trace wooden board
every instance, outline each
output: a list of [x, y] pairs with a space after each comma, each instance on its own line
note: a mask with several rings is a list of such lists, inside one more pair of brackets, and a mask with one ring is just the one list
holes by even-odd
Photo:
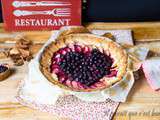
[[[141, 74], [141, 78], [135, 82], [135, 84], [130, 93], [127, 102], [123, 103], [121, 103], [113, 119], [116, 120], [160, 120], [160, 92], [156, 92], [152, 90], [151, 89], [147, 83], [142, 73]], [[23, 79], [27, 69], [27, 63], [26, 65], [19, 67], [13, 67], [14, 71], [11, 77], [4, 81], [0, 82], [0, 120], [62, 120], [62, 117], [61, 119], [57, 116], [56, 115], [52, 115], [28, 108], [19, 104], [15, 99], [14, 96], [16, 95], [17, 89], [18, 84], [21, 79]], [[133, 29], [133, 33], [137, 45], [148, 47], [153, 53], [159, 56], [160, 52], [160, 22], [154, 23], [100, 23], [90, 23], [85, 25], [90, 29]], [[30, 31], [31, 32], [26, 31], [28, 32], [23, 32], [28, 39], [32, 40], [35, 44], [32, 48], [32, 52], [35, 53], [40, 49], [44, 42], [48, 39], [52, 32], [48, 31], [41, 31], [43, 32], [37, 31], [36, 32]], [[11, 33], [4, 31], [3, 26], [4, 25], [0, 24], [0, 49], [3, 48], [9, 48], [13, 46], [15, 44], [12, 44], [14, 40], [12, 34], [18, 34], [13, 32]], [[10, 59], [6, 58], [4, 57], [6, 56], [0, 56], [0, 63], [11, 63]], [[146, 41], [151, 41], [149, 42], [144, 42]]]
[[[136, 42], [137, 41], [160, 41], [160, 22], [140, 22], [138, 23], [91, 23], [83, 24], [89, 29], [132, 29], [133, 31], [133, 36]], [[5, 42], [9, 42], [14, 41], [14, 37], [18, 34], [20, 33], [20, 34], [25, 36], [29, 39], [36, 43], [42, 43], [46, 41], [49, 37], [53, 31], [52, 32], [48, 31], [31, 31], [13, 32], [6, 32], [3, 28], [3, 24], [0, 24], [0, 43]], [[43, 36], [42, 34], [43, 32]]]

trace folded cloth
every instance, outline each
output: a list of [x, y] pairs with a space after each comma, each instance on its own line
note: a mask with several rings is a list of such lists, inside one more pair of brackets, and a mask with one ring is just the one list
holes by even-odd
[[116, 42], [121, 44], [134, 45], [132, 37], [132, 31], [130, 30], [92, 30], [92, 33], [97, 35], [101, 35], [100, 36], [105, 34], [106, 33], [111, 33], [114, 37]]
[[24, 101], [21, 97], [17, 97], [17, 100], [23, 105], [31, 107], [39, 110], [53, 114], [58, 115], [58, 117], [68, 118], [74, 120], [111, 120], [113, 115], [115, 112], [119, 104], [118, 102], [115, 102], [109, 99], [106, 100], [106, 102], [99, 102], [101, 103], [93, 102], [86, 102], [82, 101], [74, 96], [70, 95], [68, 96], [60, 97], [57, 101], [55, 105], [41, 104], [40, 104], [35, 101]]
[[[125, 102], [126, 99], [129, 92], [132, 87], [134, 82], [133, 71], [134, 71], [132, 67], [128, 68], [127, 73], [121, 81], [117, 83], [113, 86], [104, 90], [105, 91], [89, 92], [90, 93], [84, 92], [76, 92], [63, 90], [60, 88], [50, 83], [43, 75], [39, 69], [39, 60], [42, 53], [45, 47], [46, 46], [58, 37], [59, 33], [58, 30], [57, 32], [53, 34], [50, 40], [44, 45], [35, 58], [29, 64], [29, 71], [27, 75], [20, 85], [18, 94], [17, 99], [21, 103], [25, 105], [39, 109], [45, 111], [58, 114], [59, 115], [71, 118], [77, 120], [110, 120], [114, 113], [120, 101], [121, 102]], [[135, 55], [131, 55], [132, 57], [129, 57], [128, 66], [133, 65], [131, 66], [135, 66], [133, 62], [133, 61], [137, 60], [138, 65], [141, 61], [136, 58], [133, 57]], [[142, 56], [142, 52], [147, 52], [143, 50], [138, 52], [138, 56]], [[67, 29], [71, 29], [68, 26]], [[100, 31], [104, 32], [104, 29]], [[134, 49], [132, 53], [136, 52], [134, 51]], [[125, 35], [128, 36], [128, 34]], [[138, 69], [137, 67], [136, 70]]]
[[159, 90], [160, 88], [160, 57], [156, 57], [149, 59], [143, 62], [142, 65], [143, 70], [148, 83], [149, 83], [150, 87], [154, 90]]

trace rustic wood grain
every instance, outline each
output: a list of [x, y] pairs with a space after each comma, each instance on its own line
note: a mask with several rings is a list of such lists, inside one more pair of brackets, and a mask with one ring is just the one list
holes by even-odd
[[[141, 73], [141, 78], [135, 82], [135, 84], [130, 93], [127, 102], [123, 103], [121, 103], [113, 119], [114, 120], [160, 120], [160, 92], [156, 92], [151, 89], [145, 79], [143, 73]], [[61, 119], [57, 116], [35, 110], [25, 107], [21, 105], [15, 100], [15, 96], [17, 91], [17, 87], [19, 83], [19, 81], [23, 79], [27, 71], [27, 63], [23, 66], [18, 67], [12, 66], [11, 66], [13, 70], [12, 74], [9, 78], [4, 81], [0, 82], [0, 120], [62, 120], [62, 118]], [[133, 34], [135, 38], [136, 42], [136, 45], [146, 47], [150, 49], [154, 54], [155, 55], [160, 55], [160, 41], [157, 39], [160, 39], [160, 22], [155, 22], [157, 23], [122, 23], [124, 24], [116, 23], [94, 23], [86, 24], [86, 26], [90, 29], [133, 29]], [[34, 44], [31, 49], [32, 53], [35, 54], [37, 53], [44, 43], [49, 37], [51, 33], [51, 32], [47, 31], [42, 34], [42, 32], [37, 31], [35, 32], [31, 31], [29, 32], [24, 32], [23, 34], [25, 33], [27, 38], [33, 40]], [[0, 38], [0, 49], [8, 49], [15, 45], [14, 44], [13, 38], [14, 37], [5, 39], [4, 40], [2, 36]], [[0, 55], [0, 63], [8, 63], [12, 65], [12, 63], [10, 59]], [[12, 34], [18, 34], [11, 32], [7, 32], [3, 30], [3, 26], [4, 25], [0, 24], [0, 35], [3, 34], [11, 35]], [[6, 43], [1, 43], [5, 41], [7, 40], [8, 44]], [[143, 42], [145, 41], [153, 41], [151, 42]], [[63, 118], [63, 120], [65, 120], [65, 118]], [[13, 41], [13, 43], [10, 41]]]
[[[145, 47], [151, 50], [149, 51], [151, 52], [150, 57], [155, 56], [160, 56], [160, 41], [154, 41], [152, 42], [136, 42], [136, 45], [140, 47]], [[44, 44], [45, 43], [40, 43], [38, 44], [33, 44], [31, 47], [31, 53], [35, 55]], [[5, 44], [7, 43], [1, 43], [0, 45], [0, 49], [9, 49], [13, 47], [15, 45], [13, 44], [9, 44], [11, 43]], [[5, 58], [7, 57], [1, 52], [0, 53], [0, 59]]]
[[133, 34], [135, 41], [159, 41], [160, 39], [160, 22], [137, 22], [133, 23], [135, 22], [132, 22], [128, 23], [94, 23], [86, 24], [87, 28], [90, 29], [112, 29], [110, 30], [115, 29], [132, 29], [133, 33]]
[[4, 43], [2, 42], [9, 43], [15, 43], [16, 38], [15, 40], [15, 38], [18, 36], [22, 36], [26, 38], [27, 39], [31, 40], [33, 42], [38, 43], [42, 43], [46, 42], [54, 31], [29, 31], [13, 32], [5, 31], [3, 27], [3, 25], [4, 24], [0, 23], [0, 43]]
[[[16, 69], [16, 70], [11, 77], [4, 81], [0, 83], [0, 120], [6, 119], [7, 120], [11, 120], [8, 118], [13, 118], [13, 120], [27, 120], [29, 119], [34, 120], [38, 119], [39, 120], [51, 120], [51, 117], [53, 120], [57, 120], [58, 118], [57, 116], [48, 114], [47, 113], [43, 113], [36, 110], [30, 109], [21, 105], [16, 101], [14, 97], [16, 96], [17, 88], [18, 85], [20, 80], [23, 79], [26, 73], [27, 69], [27, 64], [24, 65], [24, 66], [13, 68]], [[160, 112], [160, 92], [156, 92], [152, 90], [151, 90], [143, 76], [144, 75], [141, 75], [141, 79], [137, 80], [128, 98], [127, 102], [123, 103], [121, 103], [118, 109], [114, 119], [117, 120], [121, 120], [122, 118], [126, 120], [130, 120], [130, 118], [137, 118], [141, 119], [150, 118], [155, 119], [160, 118], [160, 116], [154, 115], [148, 115], [155, 111], [155, 114]], [[10, 63], [10, 59], [4, 59], [0, 61], [1, 62], [6, 62]], [[140, 116], [141, 113], [141, 118]]]
[[[90, 29], [108, 29], [131, 29], [133, 30], [133, 34], [135, 41], [160, 41], [160, 22], [138, 22], [134, 23], [132, 22], [130, 23], [88, 23], [83, 25]], [[47, 41], [50, 36], [54, 31], [30, 31], [12, 32], [6, 32], [3, 27], [3, 25], [1, 22], [0, 27], [0, 43], [5, 42], [15, 42], [14, 38], [20, 33], [28, 39], [36, 43], [43, 43]]]

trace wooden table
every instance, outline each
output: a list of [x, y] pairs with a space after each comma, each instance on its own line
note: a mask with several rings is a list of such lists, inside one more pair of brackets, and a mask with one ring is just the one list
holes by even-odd
[[[160, 92], [156, 92], [151, 89], [148, 85], [142, 73], [141, 78], [135, 82], [135, 84], [130, 93], [127, 102], [121, 103], [113, 119], [116, 120], [160, 120]], [[26, 107], [21, 105], [15, 101], [14, 97], [16, 94], [18, 84], [21, 79], [23, 79], [26, 72], [26, 65], [19, 67], [14, 67], [16, 71], [15, 71], [11, 77], [4, 81], [0, 82], [0, 120], [60, 120], [59, 116], [55, 116], [35, 110]], [[84, 25], [90, 29], [132, 29], [136, 45], [144, 46], [150, 48], [150, 49], [154, 55], [160, 55], [160, 22], [148, 22], [144, 23], [89, 23]], [[22, 34], [28, 39], [32, 40], [34, 44], [32, 48], [32, 52], [35, 53], [39, 50], [45, 41], [50, 37], [51, 33], [50, 31], [39, 31], [15, 32], [6, 32], [3, 28], [3, 24], [0, 24], [0, 48], [8, 48], [12, 47], [15, 40], [12, 38], [17, 34]], [[11, 60], [2, 55], [0, 55], [0, 63], [6, 62], [11, 64]]]

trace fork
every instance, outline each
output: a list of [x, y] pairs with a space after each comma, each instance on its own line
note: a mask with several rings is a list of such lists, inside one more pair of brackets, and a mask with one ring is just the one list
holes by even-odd
[[23, 16], [34, 15], [52, 15], [58, 17], [67, 17], [71, 15], [71, 9], [69, 8], [54, 8], [56, 9], [45, 11], [34, 11], [20, 10], [16, 10], [12, 13], [17, 17]]
[[32, 1], [14, 1], [12, 4], [13, 6], [17, 8], [21, 7], [25, 7], [38, 6], [68, 6], [72, 4], [70, 2], [58, 1], [42, 1], [38, 2]]

